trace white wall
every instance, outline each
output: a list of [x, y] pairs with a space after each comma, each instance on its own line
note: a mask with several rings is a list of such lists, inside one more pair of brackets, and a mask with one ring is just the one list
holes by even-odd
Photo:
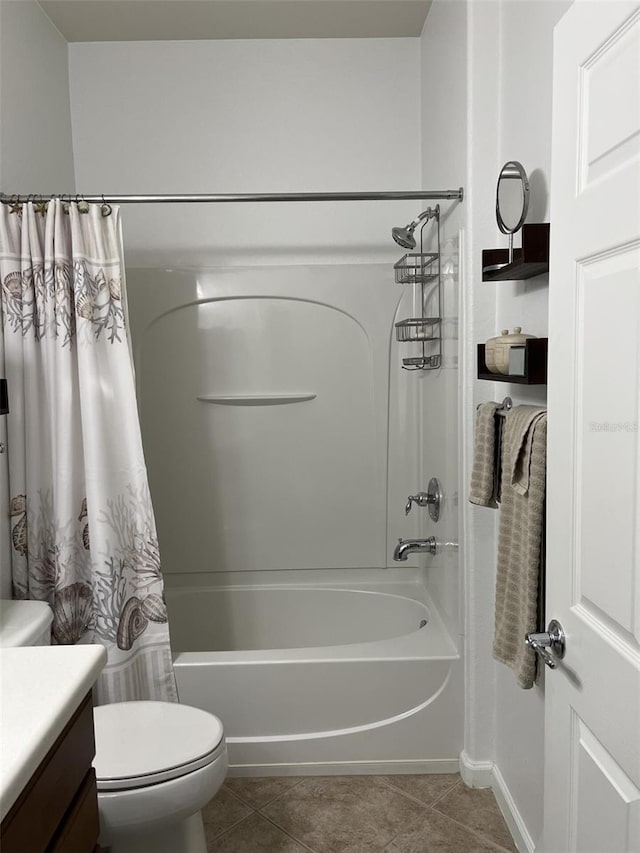
[[[495, 49], [487, 49], [496, 33], [498, 5], [435, 0], [427, 19], [422, 38], [423, 182], [430, 183], [445, 178], [464, 184], [464, 203], [449, 210], [442, 219], [445, 239], [460, 234], [462, 263], [457, 382], [457, 392], [444, 429], [452, 430], [451, 421], [458, 411], [459, 437], [456, 459], [449, 459], [449, 469], [457, 479], [462, 594], [460, 601], [465, 667], [465, 752], [471, 761], [492, 761], [494, 753], [494, 674], [491, 656], [493, 587], [495, 572], [495, 513], [489, 510], [471, 511], [467, 499], [472, 441], [472, 422], [477, 402], [494, 397], [492, 384], [481, 386], [475, 380], [475, 342], [492, 335], [495, 323], [495, 294], [478, 285], [481, 250], [495, 240], [491, 199], [499, 158], [496, 141], [498, 118], [499, 65]], [[431, 398], [424, 394], [425, 425], [430, 422]], [[435, 441], [424, 453], [435, 458], [438, 449]], [[474, 74], [474, 67], [482, 62], [482, 73]], [[441, 378], [446, 388], [447, 376]]]
[[543, 801], [544, 699], [543, 685], [526, 692], [516, 688], [512, 672], [492, 659], [497, 512], [472, 506], [466, 501], [472, 460], [474, 414], [477, 403], [510, 394], [517, 403], [545, 401], [546, 387], [531, 389], [476, 380], [476, 345], [503, 327], [521, 325], [529, 332], [543, 337], [547, 329], [548, 276], [522, 282], [487, 284], [481, 283], [481, 250], [507, 245], [494, 220], [495, 185], [501, 164], [509, 159], [521, 160], [530, 177], [532, 196], [528, 222], [549, 221], [551, 128], [552, 28], [571, 3], [504, 0], [458, 3], [435, 0], [426, 22], [422, 39], [423, 181], [430, 183], [433, 172], [449, 176], [465, 163], [465, 202], [451, 219], [451, 227], [463, 228], [465, 264], [460, 325], [461, 386], [460, 405], [460, 499], [464, 573], [464, 631], [466, 704], [465, 747], [466, 759], [488, 769], [494, 761], [519, 812], [526, 841], [534, 844], [541, 834]]
[[39, 193], [70, 192], [74, 190], [74, 171], [71, 138], [67, 44], [37, 3], [30, 0], [4, 0], [0, 5], [0, 184], [4, 192]]
[[494, 384], [476, 380], [476, 344], [495, 333], [495, 291], [481, 283], [481, 252], [495, 243], [495, 224], [493, 206], [495, 183], [500, 161], [498, 133], [500, 119], [497, 96], [500, 89], [499, 43], [499, 3], [472, 3], [468, 4], [467, 29], [467, 115], [468, 127], [467, 176], [468, 181], [465, 268], [465, 281], [462, 298], [464, 325], [461, 335], [461, 455], [462, 527], [465, 546], [465, 646], [467, 685], [467, 715], [465, 733], [465, 752], [472, 762], [492, 761], [495, 753], [494, 674], [491, 650], [493, 635], [493, 608], [495, 579], [497, 515], [494, 510], [473, 507], [467, 501], [473, 450], [473, 428], [476, 408], [479, 403], [497, 397], [500, 393]]
[[[70, 44], [71, 94], [77, 186], [86, 192], [271, 192], [418, 189], [420, 184], [419, 39], [225, 41]], [[126, 253], [131, 266], [186, 266], [281, 263], [388, 261], [395, 257], [389, 228], [413, 215], [412, 203], [352, 203], [182, 206], [133, 206], [126, 209]]]
[[[29, 0], [4, 0], [0, 5], [0, 186], [4, 192], [32, 193], [71, 192], [75, 185], [72, 153], [67, 52], [67, 43], [51, 23], [38, 4]], [[7, 453], [0, 455], [0, 597], [9, 597], [11, 586], [9, 560], [8, 487]], [[6, 418], [0, 417], [0, 441], [6, 443]], [[2, 335], [0, 330], [0, 375], [4, 375], [4, 357]]]
[[[501, 12], [501, 160], [519, 159], [531, 178], [531, 204], [527, 220], [531, 222], [553, 222], [549, 208], [551, 145], [553, 28], [571, 4], [568, 0], [549, 2], [523, 2], [503, 2]], [[496, 663], [496, 694], [495, 761], [515, 801], [534, 844], [541, 838], [543, 814], [544, 704], [544, 679], [530, 691], [520, 691], [507, 667]], [[496, 285], [496, 329], [521, 325], [526, 332], [545, 337], [548, 329], [548, 274], [523, 282], [512, 282]], [[546, 402], [546, 386], [535, 388], [505, 385], [503, 393], [511, 395], [516, 402], [533, 403]], [[503, 244], [505, 238], [501, 234], [496, 246]]]
[[465, 153], [460, 136], [466, 138], [465, 202], [459, 213], [465, 244], [461, 326], [460, 471], [461, 508], [464, 551], [464, 632], [466, 697], [465, 758], [488, 769], [494, 761], [519, 812], [525, 843], [537, 841], [542, 827], [544, 689], [518, 690], [510, 670], [492, 660], [493, 619], [497, 514], [492, 510], [473, 507], [466, 501], [472, 460], [474, 414], [477, 403], [509, 394], [519, 403], [545, 401], [546, 388], [531, 389], [476, 380], [476, 345], [503, 327], [521, 325], [529, 332], [543, 337], [547, 328], [547, 276], [520, 283], [482, 284], [481, 279], [481, 249], [506, 245], [494, 219], [495, 184], [501, 164], [509, 159], [520, 159], [531, 177], [532, 199], [528, 221], [549, 221], [548, 199], [551, 134], [552, 29], [569, 2], [485, 2], [452, 3], [436, 1], [429, 14], [423, 36], [423, 107], [432, 106], [431, 127], [442, 136], [427, 133], [429, 121], [425, 121], [423, 144], [423, 181], [431, 164], [445, 172], [459, 165]]

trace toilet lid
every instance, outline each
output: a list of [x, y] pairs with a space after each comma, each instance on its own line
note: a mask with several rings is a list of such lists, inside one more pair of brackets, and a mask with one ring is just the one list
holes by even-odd
[[210, 763], [224, 750], [222, 723], [217, 717], [200, 709], [174, 703], [150, 701], [134, 701], [97, 706], [94, 710], [96, 753], [93, 763], [98, 790], [119, 790], [154, 784], [184, 775]]

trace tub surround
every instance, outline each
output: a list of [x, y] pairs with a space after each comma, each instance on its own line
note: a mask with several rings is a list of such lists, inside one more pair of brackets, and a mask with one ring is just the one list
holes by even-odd
[[2, 754], [0, 769], [0, 820], [5, 817], [93, 685], [106, 661], [105, 648], [97, 645], [83, 645], [71, 647], [54, 646], [50, 647], [5, 648], [0, 650], [1, 693], [0, 698], [0, 747]]

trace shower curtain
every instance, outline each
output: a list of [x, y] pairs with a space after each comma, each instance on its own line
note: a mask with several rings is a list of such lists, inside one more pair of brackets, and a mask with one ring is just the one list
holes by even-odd
[[101, 642], [107, 649], [108, 661], [95, 690], [97, 703], [138, 699], [177, 700], [156, 531], [142, 448], [128, 335], [120, 213], [117, 207], [86, 205], [87, 213], [57, 199], [45, 204], [0, 205], [0, 266], [2, 323], [5, 369], [9, 392], [8, 438], [12, 572], [14, 597], [47, 600], [53, 611], [52, 642], [62, 644]]

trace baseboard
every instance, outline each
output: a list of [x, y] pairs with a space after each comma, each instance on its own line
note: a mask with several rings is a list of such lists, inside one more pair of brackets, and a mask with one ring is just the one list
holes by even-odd
[[229, 777], [293, 776], [338, 775], [399, 775], [456, 773], [459, 768], [459, 763], [456, 759], [446, 760], [418, 760], [405, 761], [377, 761], [331, 762], [324, 763], [314, 762], [305, 763], [246, 765], [230, 765], [228, 773]]
[[497, 802], [512, 835], [517, 848], [520, 853], [535, 853], [535, 845], [513, 798], [498, 767], [493, 765], [493, 781], [492, 788]]
[[471, 759], [465, 751], [462, 751], [459, 759], [459, 771], [463, 780], [468, 787], [477, 788], [487, 788], [492, 787], [494, 764], [490, 761], [475, 761]]

